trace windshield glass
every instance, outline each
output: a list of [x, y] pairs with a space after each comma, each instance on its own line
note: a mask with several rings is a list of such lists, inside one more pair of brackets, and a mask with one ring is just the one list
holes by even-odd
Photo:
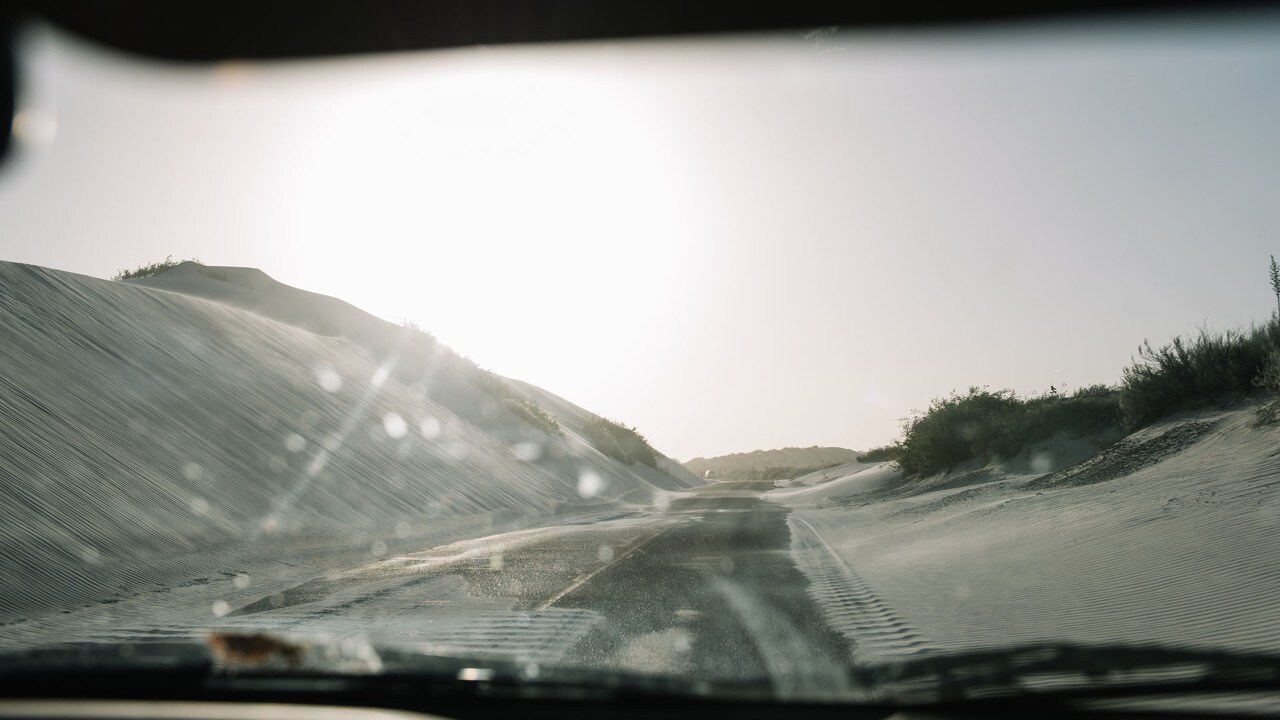
[[[126, 665], [184, 648], [225, 668], [372, 674], [442, 658], [461, 681], [566, 679], [604, 687], [660, 680], [683, 694], [906, 702], [920, 688], [1014, 685], [1024, 690], [1203, 678], [1203, 668], [1280, 654], [1280, 309], [1280, 202], [1280, 14], [1059, 21], [896, 32], [820, 28], [754, 36], [500, 47], [306, 61], [172, 65], [119, 54], [42, 25], [21, 34], [14, 144], [0, 180], [0, 664], [17, 670], [66, 647]], [[986, 653], [1010, 653], [998, 673], [949, 676], [947, 669], [989, 667]]]

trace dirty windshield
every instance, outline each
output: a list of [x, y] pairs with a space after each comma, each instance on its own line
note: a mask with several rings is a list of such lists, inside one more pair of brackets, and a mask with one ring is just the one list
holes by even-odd
[[[0, 647], [6, 672], [73, 650], [79, 663], [206, 662], [216, 671], [361, 674], [438, 669], [463, 682], [626, 684], [663, 680], [665, 692], [827, 701], [908, 698], [947, 682], [948, 692], [1029, 690], [1019, 668], [1038, 674], [1033, 690], [1220, 679], [1220, 668], [1280, 655], [1280, 202], [1280, 14], [1252, 12], [1219, 16], [1023, 22], [897, 33], [817, 28], [757, 35], [502, 47], [302, 61], [173, 65], [117, 53], [47, 25], [25, 27], [16, 51], [21, 89], [0, 184]], [[964, 674], [975, 657], [1001, 672]]]

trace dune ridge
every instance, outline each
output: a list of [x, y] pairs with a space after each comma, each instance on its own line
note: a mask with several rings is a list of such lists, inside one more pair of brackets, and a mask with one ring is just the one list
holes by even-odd
[[[478, 533], [533, 517], [588, 511], [627, 496], [646, 499], [665, 488], [688, 487], [698, 481], [666, 459], [670, 473], [613, 462], [574, 434], [554, 438], [524, 422], [466, 379], [457, 365], [426, 345], [411, 348], [398, 328], [338, 301], [283, 286], [258, 271], [211, 268], [214, 278], [184, 266], [145, 282], [119, 283], [28, 265], [0, 262], [0, 410], [8, 423], [0, 444], [0, 565], [0, 623], [16, 622], [75, 603], [108, 602], [184, 579], [238, 572], [236, 567], [210, 566], [209, 548], [227, 548], [221, 557], [233, 557], [235, 544], [267, 537], [281, 544], [384, 550], [406, 539]], [[569, 429], [590, 413], [564, 402], [556, 407]], [[579, 482], [587, 473], [594, 478], [588, 494]]]

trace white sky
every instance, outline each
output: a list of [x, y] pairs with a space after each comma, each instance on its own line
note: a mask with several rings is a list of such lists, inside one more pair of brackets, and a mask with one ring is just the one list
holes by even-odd
[[868, 447], [895, 439], [900, 418], [939, 395], [975, 384], [1029, 391], [1116, 381], [1139, 341], [1263, 320], [1274, 305], [1266, 279], [1266, 257], [1280, 249], [1280, 14], [1217, 22], [1058, 26], [921, 34], [883, 33], [486, 49], [277, 65], [163, 66], [115, 56], [47, 31], [32, 32], [25, 51], [24, 142], [0, 173], [0, 258], [101, 276], [170, 255], [261, 268], [283, 282], [340, 297], [388, 319], [411, 318], [486, 368], [540, 385], [590, 409], [638, 426], [660, 450], [678, 458], [793, 445]]

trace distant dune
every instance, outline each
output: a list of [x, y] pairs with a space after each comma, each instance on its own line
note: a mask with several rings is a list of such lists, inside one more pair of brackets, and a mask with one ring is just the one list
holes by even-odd
[[[655, 468], [618, 462], [597, 451], [583, 436], [592, 413], [536, 388], [487, 374], [422, 333], [385, 322], [339, 300], [283, 285], [259, 270], [184, 264], [148, 279], [114, 282], [28, 265], [0, 262], [0, 413], [5, 419], [0, 449], [0, 623], [16, 622], [46, 610], [85, 602], [110, 602], [161, 586], [250, 570], [230, 564], [235, 544], [270, 536], [280, 548], [352, 547], [365, 556], [428, 537], [475, 534], [530, 518], [580, 513], [699, 484], [697, 477], [663, 456]], [[545, 419], [522, 410], [537, 404]]]
[[694, 458], [684, 463], [685, 468], [701, 478], [710, 470], [715, 478], [731, 480], [789, 479], [834, 466], [855, 462], [857, 452], [846, 448], [813, 446], [808, 448], [787, 448], [771, 450], [759, 450], [710, 458]]

